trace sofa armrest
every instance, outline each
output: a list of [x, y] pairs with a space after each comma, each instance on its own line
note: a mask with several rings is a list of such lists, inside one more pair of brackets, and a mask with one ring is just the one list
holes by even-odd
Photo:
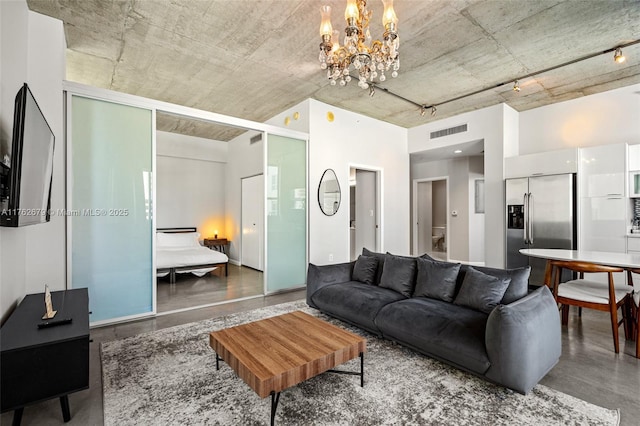
[[351, 280], [352, 272], [355, 261], [346, 263], [318, 266], [320, 265], [309, 264], [307, 277], [307, 295], [306, 297], [308, 306], [316, 307], [311, 300], [311, 296], [318, 290], [327, 285], [344, 282], [347, 282]]
[[561, 341], [560, 320], [557, 305], [548, 287], [543, 286], [524, 297], [507, 305], [500, 305], [493, 310], [487, 320], [485, 339], [486, 348], [491, 365], [486, 374], [488, 378], [519, 392], [526, 394], [548, 373], [558, 361], [561, 354]]

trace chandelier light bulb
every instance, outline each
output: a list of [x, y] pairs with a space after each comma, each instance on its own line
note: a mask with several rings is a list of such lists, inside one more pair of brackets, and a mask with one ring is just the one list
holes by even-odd
[[356, 21], [359, 17], [359, 13], [358, 6], [355, 0], [347, 0], [347, 5], [345, 11], [345, 18], [348, 22], [351, 19], [355, 19]]
[[334, 30], [332, 33], [332, 41], [333, 39], [331, 53], [334, 54], [338, 51], [340, 47], [339, 40], [339, 32], [338, 30]]
[[321, 21], [320, 28], [319, 33], [320, 31], [320, 36], [331, 36], [333, 32], [331, 21], [331, 7], [328, 5], [326, 5], [321, 7]]
[[614, 60], [615, 62], [620, 64], [624, 62], [625, 62], [626, 58], [622, 53], [621, 48], [617, 48], [615, 51], [614, 56]]
[[389, 24], [397, 25], [398, 19], [395, 13], [393, 6], [393, 0], [381, 0], [384, 6], [384, 10], [382, 20], [383, 25], [387, 28]]

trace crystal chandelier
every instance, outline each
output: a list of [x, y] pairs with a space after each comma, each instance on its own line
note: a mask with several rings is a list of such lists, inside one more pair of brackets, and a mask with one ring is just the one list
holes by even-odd
[[359, 78], [358, 86], [364, 89], [370, 88], [368, 82], [374, 82], [376, 78], [383, 83], [386, 79], [385, 71], [392, 70], [391, 75], [394, 79], [398, 75], [399, 63], [399, 38], [397, 32], [397, 19], [393, 6], [393, 0], [382, 0], [384, 7], [382, 20], [385, 30], [382, 41], [378, 40], [372, 40], [369, 30], [369, 21], [373, 12], [367, 10], [366, 0], [348, 0], [345, 12], [346, 26], [343, 46], [339, 46], [339, 31], [333, 31], [330, 14], [332, 8], [327, 5], [321, 8], [322, 21], [320, 27], [321, 42], [319, 59], [321, 68], [326, 71], [331, 85], [336, 85], [337, 81], [342, 86], [346, 85], [352, 78], [349, 74], [351, 66], [357, 70]]

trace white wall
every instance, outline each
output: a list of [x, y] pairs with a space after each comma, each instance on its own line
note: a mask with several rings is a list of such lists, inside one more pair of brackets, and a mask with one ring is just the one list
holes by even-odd
[[582, 147], [608, 144], [625, 143], [634, 144], [640, 142], [640, 83], [630, 86], [587, 96], [526, 111], [519, 113], [520, 131], [519, 151], [512, 155], [521, 155], [573, 147]]
[[[382, 250], [398, 254], [410, 254], [409, 241], [409, 157], [407, 149], [407, 130], [397, 126], [313, 100], [308, 100], [285, 111], [267, 122], [282, 126], [284, 117], [291, 116], [296, 111], [300, 111], [300, 120], [290, 122], [290, 127], [296, 130], [306, 131], [310, 134], [309, 151], [309, 216], [310, 262], [317, 264], [349, 262], [349, 167], [380, 169], [382, 177], [382, 207], [381, 230]], [[325, 216], [320, 210], [317, 199], [317, 188], [322, 175], [327, 168], [335, 170], [342, 192], [342, 205], [335, 216]], [[327, 118], [327, 112], [332, 112], [335, 118], [331, 123]], [[328, 260], [331, 254], [334, 261]]]
[[485, 242], [484, 225], [485, 213], [476, 213], [475, 208], [475, 190], [476, 180], [480, 180], [484, 179], [484, 158], [480, 156], [469, 157], [469, 236], [468, 240], [469, 260], [470, 263], [484, 263], [485, 253], [484, 248]]
[[[0, 77], [1, 132], [3, 150], [10, 150], [7, 137], [11, 133], [14, 97], [23, 82], [27, 82], [54, 134], [56, 143], [54, 155], [51, 209], [64, 209], [64, 151], [62, 83], [65, 73], [65, 43], [63, 27], [61, 21], [29, 11], [25, 1], [2, 1], [0, 5], [1, 71]], [[0, 308], [3, 321], [15, 304], [26, 294], [43, 291], [46, 283], [53, 291], [66, 288], [65, 263], [65, 217], [52, 215], [50, 223], [12, 229], [0, 227], [0, 250], [2, 254], [0, 261]]]
[[[487, 266], [504, 267], [504, 229], [505, 217], [503, 205], [504, 201], [504, 159], [505, 153], [517, 152], [518, 140], [518, 113], [507, 105], [500, 104], [412, 128], [408, 130], [408, 145], [410, 153], [424, 152], [431, 149], [445, 147], [478, 140], [484, 140], [485, 154], [484, 158], [485, 176], [485, 234], [492, 237], [485, 239], [485, 262]], [[435, 139], [430, 141], [430, 132], [467, 123], [469, 131]]]
[[166, 132], [158, 131], [156, 138], [157, 142], [156, 183], [156, 197], [157, 227], [183, 227], [196, 226], [202, 238], [213, 238], [216, 230], [219, 237], [227, 237], [225, 216], [226, 210], [226, 167], [228, 143], [224, 142]]

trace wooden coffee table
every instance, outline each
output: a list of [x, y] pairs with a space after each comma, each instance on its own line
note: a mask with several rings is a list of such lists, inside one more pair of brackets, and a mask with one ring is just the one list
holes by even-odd
[[[366, 339], [300, 311], [293, 312], [210, 333], [210, 345], [216, 353], [216, 369], [219, 370], [219, 361], [224, 360], [262, 399], [271, 394], [271, 425], [273, 425], [280, 393], [284, 390], [327, 371], [360, 376], [361, 387], [364, 383], [364, 360], [363, 355], [366, 350]], [[360, 356], [360, 372], [331, 370], [336, 366]]]

